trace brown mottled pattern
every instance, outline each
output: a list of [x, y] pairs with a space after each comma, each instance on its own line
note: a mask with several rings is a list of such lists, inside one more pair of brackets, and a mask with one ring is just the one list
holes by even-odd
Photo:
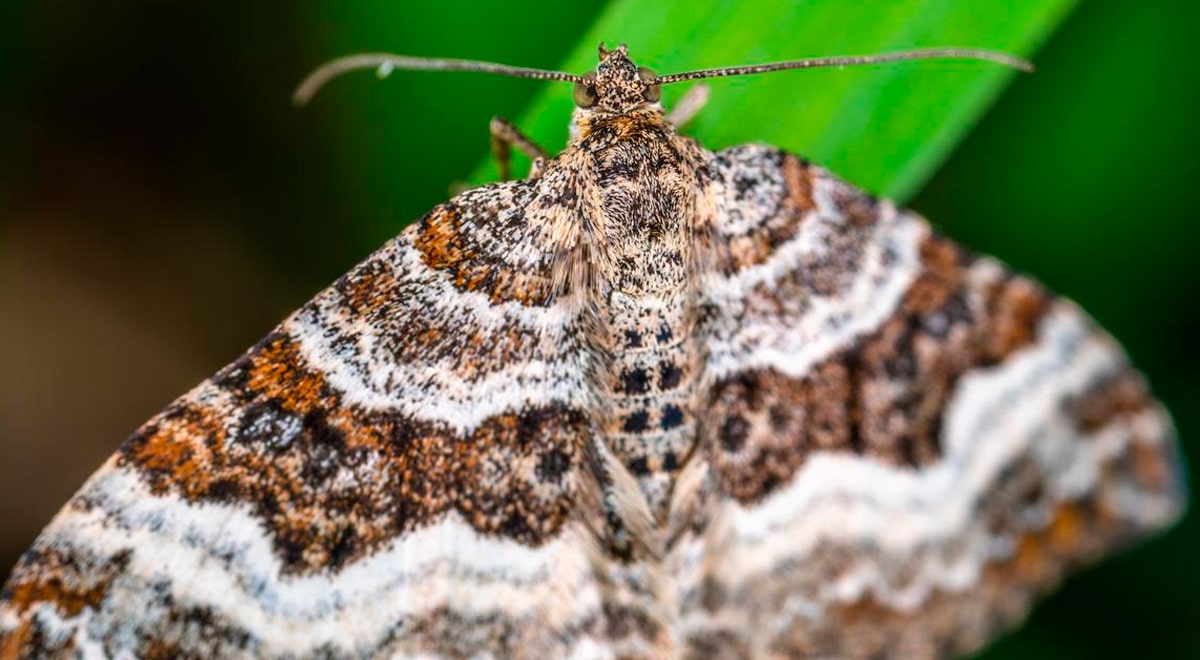
[[[41, 602], [52, 602], [60, 613], [67, 616], [76, 616], [86, 609], [97, 610], [109, 590], [109, 584], [124, 570], [127, 560], [125, 553], [101, 560], [72, 556], [63, 549], [39, 548], [28, 551], [0, 594], [0, 599], [18, 608], [29, 608]], [[51, 654], [68, 653], [72, 650], [70, 640], [55, 645], [45, 638], [45, 632], [26, 619], [12, 634], [0, 635], [0, 658], [23, 657], [30, 649], [39, 649], [39, 653]]]
[[[137, 658], [205, 658], [255, 654], [254, 634], [231, 623], [207, 608], [185, 607], [168, 607], [163, 613], [165, 620], [129, 621], [134, 637], [117, 636], [111, 631], [105, 631], [98, 640], [107, 653], [115, 655], [114, 649], [132, 651]], [[14, 603], [26, 592], [41, 587], [53, 590], [53, 598], [47, 598], [45, 594], [34, 594], [35, 599], [53, 602], [61, 614], [74, 616], [84, 607], [99, 611], [108, 582], [118, 579], [125, 566], [126, 553], [96, 565], [91, 558], [57, 556], [51, 551], [41, 553], [48, 564], [40, 574], [27, 571], [14, 573], [11, 586], [15, 591]], [[28, 621], [17, 634], [0, 638], [0, 658], [78, 657], [72, 638], [55, 640], [53, 634]], [[73, 592], [86, 601], [74, 606], [70, 599]], [[159, 583], [147, 588], [161, 588], [166, 593], [168, 585]], [[83, 589], [84, 584], [91, 585], [88, 592], [75, 592], [71, 589]], [[44, 581], [53, 583], [46, 588]], [[145, 612], [152, 616], [159, 612]]]
[[955, 383], [967, 371], [997, 363], [1034, 338], [1036, 325], [1047, 306], [1047, 298], [1039, 288], [1023, 278], [1010, 276], [981, 290], [974, 290], [967, 278], [974, 259], [942, 237], [929, 237], [921, 247], [922, 271], [893, 316], [879, 330], [814, 368], [811, 374], [799, 380], [768, 369], [748, 371], [720, 382], [712, 390], [705, 434], [714, 449], [714, 473], [724, 490], [744, 503], [755, 502], [789, 480], [811, 451], [840, 451], [858, 453], [890, 465], [918, 467], [932, 464], [940, 457], [939, 436], [941, 419]]
[[[533, 265], [512, 263], [505, 248], [514, 235], [526, 235], [527, 240], [533, 238], [530, 227], [522, 225], [523, 207], [534, 200], [534, 191], [530, 185], [518, 182], [505, 185], [514, 194], [511, 198], [501, 196], [490, 189], [477, 189], [464, 194], [464, 198], [437, 207], [419, 221], [413, 245], [423, 254], [425, 264], [431, 269], [450, 273], [455, 286], [462, 291], [478, 291], [487, 294], [493, 303], [515, 301], [527, 306], [546, 306], [553, 300], [548, 254], [545, 262]], [[472, 214], [469, 232], [463, 224], [464, 210]], [[480, 235], [484, 231], [496, 233]]]
[[568, 652], [564, 641], [579, 636], [600, 634], [604, 619], [598, 616], [581, 621], [563, 632], [563, 639], [547, 638], [536, 620], [512, 619], [501, 616], [472, 616], [444, 608], [439, 608], [411, 621], [392, 638], [385, 641], [368, 655], [379, 657], [393, 657], [417, 654], [457, 658], [484, 657], [561, 657]]
[[[578, 635], [597, 635], [604, 631], [606, 619], [598, 615], [577, 621], [558, 638], [544, 634], [537, 621], [524, 619], [514, 620], [497, 615], [468, 615], [443, 607], [406, 619], [371, 648], [363, 648], [356, 654], [347, 653], [345, 649], [325, 647], [312, 650], [312, 657], [392, 657], [422, 653], [448, 657], [469, 657], [491, 653], [507, 656], [536, 650], [548, 657], [561, 657], [569, 647], [569, 640]], [[184, 606], [166, 601], [162, 611], [146, 612], [163, 619], [148, 618], [124, 631], [125, 638], [102, 637], [100, 641], [106, 648], [123, 649], [140, 658], [164, 658], [261, 657], [267, 655], [252, 629], [248, 629], [209, 608]], [[0, 638], [0, 657], [71, 657], [74, 650], [70, 639], [53, 643], [39, 626], [27, 624], [18, 633]], [[122, 569], [119, 561], [102, 568], [76, 563], [49, 563], [48, 577], [32, 574], [30, 584], [22, 582], [23, 575], [15, 575], [12, 586], [17, 592], [13, 603], [27, 591], [36, 600], [45, 600], [45, 594], [31, 593], [41, 586], [36, 580], [67, 581], [109, 579]], [[87, 601], [86, 606], [96, 608], [102, 595], [103, 583], [91, 592], [78, 594]], [[55, 603], [64, 614], [75, 614], [80, 610], [60, 595]], [[145, 587], [169, 592], [169, 585], [160, 581]]]
[[[1155, 439], [1136, 432], [1132, 444], [1100, 465], [1102, 478], [1095, 489], [1075, 499], [1062, 500], [1044, 488], [1046, 476], [1035, 460], [1022, 456], [1009, 465], [975, 504], [970, 524], [991, 534], [997, 547], [1011, 548], [983, 565], [981, 577], [963, 590], [934, 590], [914, 609], [898, 609], [867, 594], [845, 601], [829, 595], [824, 587], [844, 574], [867, 565], [880, 566], [890, 588], [903, 588], [927, 555], [953, 555], [955, 539], [927, 545], [911, 556], [886, 556], [871, 548], [822, 543], [802, 558], [777, 565], [750, 583], [721, 584], [719, 571], [692, 596], [695, 607], [717, 615], [724, 608], [749, 608], [751, 621], [770, 621], [778, 637], [763, 637], [751, 631], [713, 626], [688, 638], [690, 657], [746, 657], [752, 648], [784, 657], [919, 658], [950, 657], [975, 651], [1003, 631], [1019, 623], [1037, 597], [1054, 588], [1065, 575], [1135, 541], [1143, 531], [1126, 517], [1123, 500], [1131, 491], [1169, 496], [1180, 486], [1173, 476], [1172, 454], [1155, 449]], [[797, 598], [824, 603], [822, 615], [787, 619], [785, 603]], [[1118, 424], [1152, 404], [1143, 391], [1138, 404], [1113, 413], [1106, 423]], [[1125, 370], [1107, 382], [1131, 384], [1137, 375]]]
[[[177, 492], [192, 501], [249, 502], [266, 524], [288, 570], [299, 572], [338, 570], [402, 534], [437, 520], [448, 511], [456, 510], [481, 533], [498, 534], [536, 546], [555, 535], [571, 511], [571, 494], [587, 433], [584, 415], [561, 406], [503, 414], [489, 419], [467, 437], [459, 437], [449, 429], [387, 413], [366, 413], [344, 406], [318, 373], [303, 363], [289, 337], [275, 334], [214, 378], [214, 385], [230, 393], [237, 405], [228, 407], [185, 398], [146, 425], [120, 450], [125, 462], [143, 472], [156, 492]], [[538, 481], [526, 481], [525, 474], [536, 474]]]
[[[794, 238], [808, 213], [817, 208], [813, 196], [813, 183], [816, 173], [812, 166], [797, 156], [780, 151], [774, 155], [784, 189], [783, 195], [773, 198], [772, 208], [762, 223], [751, 225], [745, 233], [728, 237], [723, 245], [723, 268], [730, 274], [765, 261], [778, 247]], [[770, 195], [761, 171], [743, 173], [734, 168], [725, 167], [722, 171], [731, 173], [730, 179], [723, 183], [734, 191], [734, 200], [745, 200], [748, 205], [761, 204], [757, 197]], [[718, 164], [729, 163], [721, 160], [724, 154], [718, 154]]]
[[[324, 303], [337, 306], [337, 320], [345, 315], [360, 319], [376, 340], [372, 351], [352, 354], [342, 358], [357, 365], [363, 372], [370, 371], [373, 361], [387, 361], [394, 364], [439, 364], [463, 379], [478, 379], [509, 365], [547, 357], [539, 333], [542, 329], [510, 319], [507, 323], [482, 326], [467, 324], [430, 309], [414, 309], [414, 301], [421, 300], [421, 283], [397, 279], [397, 274], [384, 269], [398, 267], [393, 262], [380, 266], [379, 260], [371, 260], [356, 269], [323, 294]], [[348, 343], [359, 340], [360, 328], [345, 328], [341, 341]], [[568, 338], [552, 357], [571, 356], [573, 347]], [[326, 320], [310, 306], [302, 311], [304, 319], [313, 318], [323, 324]], [[362, 300], [371, 300], [367, 306], [359, 307]]]
[[[250, 351], [144, 425], [70, 502], [19, 563], [0, 595], [0, 656], [305, 657], [425, 655], [556, 657], [593, 654], [621, 657], [878, 656], [925, 657], [975, 649], [1026, 612], [1030, 601], [1073, 567], [1171, 522], [1183, 502], [1169, 419], [1114, 345], [1068, 303], [933, 234], [923, 222], [778, 149], [747, 144], [712, 153], [673, 131], [657, 102], [658, 85], [620, 49], [602, 51], [597, 73], [581, 81], [570, 146], [525, 180], [481, 186], [440, 205], [305, 306]], [[994, 423], [1027, 390], [1035, 398], [1009, 426]], [[818, 452], [837, 453], [829, 474], [799, 469]]]
[[[1128, 544], [1131, 530], [1106, 507], [1105, 499], [1116, 496], [1117, 480], [1113, 479], [1087, 498], [1071, 502], [1052, 502], [1043, 494], [1032, 493], [1033, 501], [1024, 503], [1028, 509], [1034, 504], [1051, 507], [1045, 522], [1012, 538], [1013, 551], [1007, 558], [987, 564], [978, 581], [965, 591], [936, 591], [914, 611], [899, 611], [868, 596], [832, 608], [818, 624], [793, 627], [771, 645], [771, 652], [790, 655], [856, 658], [929, 658], [950, 657], [975, 651], [1002, 631], [1021, 622], [1034, 599], [1053, 588], [1070, 571], [1096, 560], [1103, 552]], [[985, 520], [1001, 513], [1002, 506], [990, 506], [978, 515]], [[994, 520], [993, 527], [1016, 530], [1009, 521]], [[1006, 501], [1016, 511], [1018, 502]]]
[[[105, 648], [119, 648], [133, 652], [133, 657], [162, 659], [261, 656], [263, 652], [252, 631], [244, 629], [207, 608], [173, 607], [164, 610], [165, 619], [136, 627], [133, 639], [100, 638]], [[408, 621], [396, 636], [382, 641], [377, 648], [365, 650], [364, 655], [382, 657], [417, 651], [440, 653], [449, 656], [462, 657], [498, 649], [527, 649], [545, 645], [547, 654], [556, 652], [529, 621], [510, 621], [495, 617], [468, 619], [443, 608]], [[32, 625], [26, 625], [21, 632], [5, 637], [0, 645], [0, 657], [73, 657], [75, 650], [71, 639], [52, 641], [46, 632]], [[87, 578], [94, 567], [52, 564], [52, 580]], [[319, 657], [349, 657], [342, 649], [314, 649], [313, 655]], [[588, 632], [599, 624], [594, 620], [581, 622], [576, 632]], [[65, 614], [75, 614], [77, 610], [70, 607], [70, 603], [60, 599], [59, 606]], [[37, 585], [18, 583], [13, 585], [17, 590], [36, 589]], [[89, 599], [88, 607], [96, 607], [91, 594], [85, 594]], [[461, 634], [464, 626], [475, 634]]]
[[1072, 398], [1065, 403], [1069, 414], [1083, 433], [1091, 433], [1103, 428], [1118, 417], [1146, 410], [1154, 404], [1144, 380], [1138, 372], [1128, 369], [1111, 374], [1109, 378], [1093, 384], [1089, 391], [1080, 396]]

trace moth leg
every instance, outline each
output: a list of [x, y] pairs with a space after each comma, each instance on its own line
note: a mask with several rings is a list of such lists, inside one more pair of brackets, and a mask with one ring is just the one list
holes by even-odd
[[492, 151], [498, 163], [501, 180], [509, 180], [512, 174], [511, 151], [514, 146], [523, 154], [533, 161], [531, 176], [535, 176], [540, 167], [540, 162], [549, 157], [546, 151], [526, 136], [512, 122], [500, 117], [492, 117], [490, 126]]
[[710, 91], [710, 86], [702, 84], [698, 84], [688, 89], [671, 110], [667, 116], [667, 120], [678, 129], [687, 124], [694, 118], [707, 103]]

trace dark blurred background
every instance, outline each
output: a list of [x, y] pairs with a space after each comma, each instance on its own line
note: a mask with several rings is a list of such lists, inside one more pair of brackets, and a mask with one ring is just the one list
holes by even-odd
[[[494, 78], [401, 74], [383, 83], [343, 87], [340, 100], [297, 111], [288, 103], [292, 87], [311, 67], [335, 55], [378, 49], [556, 67], [603, 8], [603, 3], [454, 4], [238, 2], [179, 3], [144, 0], [92, 3], [39, 0], [0, 7], [0, 367], [0, 576], [83, 480], [139, 424], [252, 344], [280, 319], [433, 204], [473, 171], [487, 152], [487, 121], [494, 114], [516, 117], [539, 89], [535, 83]], [[1200, 5], [1184, 0], [1084, 1], [1036, 57], [1040, 73], [1019, 78], [910, 204], [967, 246], [996, 255], [1079, 301], [1128, 348], [1174, 413], [1188, 454], [1200, 456], [1200, 264], [1195, 194], [1200, 176], [1200, 85], [1198, 81]], [[1200, 657], [1200, 530], [1190, 517], [1168, 535], [1082, 575], [1036, 610], [1028, 626], [990, 651], [991, 657], [1094, 657], [1107, 656]]]

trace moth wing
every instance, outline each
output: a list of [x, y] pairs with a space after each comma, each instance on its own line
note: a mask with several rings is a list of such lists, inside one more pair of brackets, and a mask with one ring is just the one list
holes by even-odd
[[763, 146], [740, 146], [714, 154], [720, 198], [715, 240], [718, 268], [708, 283], [710, 389], [699, 447], [708, 472], [700, 491], [705, 519], [681, 545], [679, 599], [685, 611], [685, 635], [693, 648], [764, 655], [924, 657], [974, 649], [1024, 616], [1034, 597], [1052, 587], [1067, 571], [1172, 523], [1182, 510], [1183, 491], [1172, 422], [1118, 346], [1079, 309], [990, 258], [973, 256], [931, 230], [926, 220], [871, 197], [794, 156]]
[[438, 207], [306, 304], [242, 357], [178, 400], [136, 432], [63, 509], [19, 562], [0, 596], [0, 657], [79, 654], [157, 656], [177, 654], [273, 656], [439, 654], [466, 656], [486, 651], [559, 656], [589, 642], [599, 596], [591, 578], [587, 523], [572, 502], [585, 501], [591, 485], [584, 464], [591, 428], [585, 406], [574, 308], [545, 277], [565, 234], [540, 198], [551, 193], [534, 182], [513, 182], [476, 188]]

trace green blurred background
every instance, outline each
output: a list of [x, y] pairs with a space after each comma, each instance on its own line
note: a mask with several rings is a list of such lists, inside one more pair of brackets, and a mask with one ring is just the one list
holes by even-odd
[[[534, 82], [454, 74], [398, 73], [382, 84], [366, 74], [334, 84], [303, 112], [289, 106], [290, 90], [311, 67], [331, 57], [363, 49], [482, 59], [554, 68], [594, 47], [593, 26], [626, 26], [608, 41], [629, 40], [633, 54], [664, 73], [683, 63], [704, 66], [791, 56], [859, 52], [887, 22], [955, 12], [956, 32], [891, 33], [884, 48], [927, 45], [938, 35], [971, 35], [969, 45], [1033, 48], [1039, 73], [1016, 78], [976, 125], [969, 112], [922, 158], [893, 166], [898, 143], [925, 130], [892, 118], [935, 116], [846, 105], [841, 141], [821, 141], [831, 130], [810, 117], [852, 72], [817, 72], [713, 83], [714, 102], [692, 130], [709, 147], [766, 138], [808, 154], [874, 191], [898, 195], [961, 243], [1002, 258], [1078, 301], [1125, 344], [1174, 413], [1188, 454], [1200, 456], [1200, 310], [1199, 230], [1193, 197], [1200, 177], [1199, 4], [1182, 0], [1084, 1], [1049, 34], [1071, 1], [1054, 0], [1042, 25], [1009, 41], [989, 41], [1002, 22], [994, 1], [849, 2], [831, 14], [829, 2], [683, 3], [687, 22], [640, 22], [636, 11], [599, 2], [448, 3], [228, 1], [184, 3], [138, 0], [98, 3], [17, 0], [0, 8], [0, 428], [0, 566], [9, 567], [51, 515], [133, 428], [249, 346], [289, 312], [477, 171], [488, 150], [487, 121], [494, 114], [517, 118], [536, 102], [533, 132], [555, 147], [565, 138], [567, 88], [549, 92]], [[989, 657], [1200, 657], [1199, 528], [1190, 517], [1169, 534], [1073, 579], [1035, 611], [1028, 625], [992, 648]], [[936, 97], [938, 68], [907, 88]], [[784, 86], [812, 102], [772, 103]]]

